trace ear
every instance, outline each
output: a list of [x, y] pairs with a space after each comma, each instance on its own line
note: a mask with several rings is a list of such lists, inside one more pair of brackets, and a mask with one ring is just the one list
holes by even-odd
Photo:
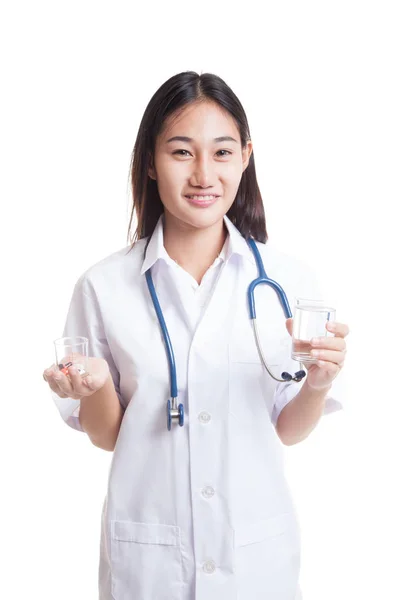
[[253, 146], [251, 140], [247, 141], [246, 147], [242, 150], [243, 170], [243, 171], [247, 168], [252, 152]]

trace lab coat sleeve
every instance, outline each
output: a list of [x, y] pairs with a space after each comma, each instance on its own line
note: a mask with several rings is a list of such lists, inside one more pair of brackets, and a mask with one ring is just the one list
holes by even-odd
[[[288, 299], [293, 315], [294, 311], [294, 301], [295, 297], [308, 298], [317, 300], [321, 299], [328, 302], [329, 299], [325, 296], [320, 282], [317, 275], [314, 270], [307, 266], [303, 265], [301, 269], [302, 277], [298, 279], [292, 294]], [[275, 389], [271, 419], [275, 427], [281, 411], [298, 393], [306, 381], [306, 377], [300, 382], [278, 382]], [[332, 385], [325, 399], [325, 403], [323, 415], [325, 415], [342, 410], [345, 403], [346, 390], [345, 377], [345, 368], [343, 368], [332, 382]], [[285, 371], [293, 374], [302, 368], [306, 370], [304, 366], [291, 358], [291, 337], [288, 335], [284, 342], [285, 349], [283, 354], [286, 358], [281, 362], [279, 374]]]
[[[62, 337], [83, 336], [88, 338], [88, 356], [104, 358], [108, 364], [117, 395], [122, 406], [121, 396], [119, 386], [119, 374], [111, 353], [104, 330], [102, 317], [95, 291], [86, 274], [83, 274], [78, 280], [74, 288], [67, 315]], [[62, 398], [52, 391], [52, 397], [63, 420], [74, 429], [83, 432], [79, 419], [80, 401], [70, 398]]]

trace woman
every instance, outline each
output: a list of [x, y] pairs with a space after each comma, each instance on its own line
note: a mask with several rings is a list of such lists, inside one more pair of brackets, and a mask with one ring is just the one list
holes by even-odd
[[[68, 376], [54, 368], [44, 371], [63, 419], [73, 428], [86, 432], [94, 445], [114, 452], [103, 510], [99, 580], [100, 600], [203, 600], [263, 599], [290, 600], [301, 597], [298, 585], [300, 545], [297, 519], [283, 471], [280, 443], [295, 444], [308, 436], [322, 415], [340, 407], [331, 384], [344, 364], [347, 324], [333, 323], [335, 336], [319, 338], [320, 363], [309, 364], [305, 381], [276, 382], [263, 367], [255, 344], [247, 306], [247, 286], [258, 275], [254, 255], [246, 240], [254, 238], [269, 277], [279, 282], [292, 302], [295, 295], [312, 298], [320, 293], [313, 272], [303, 263], [277, 250], [268, 242], [264, 211], [255, 171], [254, 155], [246, 116], [240, 102], [225, 82], [215, 75], [184, 72], [169, 79], [156, 92], [145, 111], [134, 148], [132, 167], [133, 212], [137, 218], [135, 242], [98, 262], [81, 275], [74, 289], [63, 336], [81, 335], [89, 338], [89, 378], [70, 369]], [[274, 291], [264, 285], [257, 290], [257, 314], [263, 351], [272, 371], [293, 373], [300, 365], [290, 358], [292, 319], [286, 320]], [[176, 363], [178, 402], [172, 419], [165, 405], [170, 399], [170, 367], [163, 334], [151, 294], [151, 280], [169, 333]]]

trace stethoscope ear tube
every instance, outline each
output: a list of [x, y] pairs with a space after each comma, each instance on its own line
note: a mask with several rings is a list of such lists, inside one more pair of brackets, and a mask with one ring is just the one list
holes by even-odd
[[258, 269], [258, 277], [249, 284], [247, 295], [249, 311], [258, 351], [263, 364], [270, 376], [275, 380], [279, 382], [287, 382], [292, 380], [299, 382], [305, 377], [306, 373], [303, 369], [299, 371], [293, 376], [286, 372], [281, 373], [281, 379], [276, 377], [270, 370], [263, 353], [259, 339], [256, 322], [255, 296], [254, 291], [257, 286], [261, 284], [265, 284], [273, 288], [278, 297], [286, 319], [292, 318], [292, 315], [287, 297], [282, 287], [275, 281], [269, 278], [265, 270], [261, 256], [254, 239], [250, 238], [246, 240], [253, 253]]
[[289, 373], [285, 372], [281, 373], [281, 378], [276, 377], [271, 371], [267, 363], [263, 353], [258, 334], [257, 326], [256, 322], [256, 318], [252, 318], [251, 321], [253, 329], [255, 340], [259, 355], [264, 366], [269, 374], [275, 381], [282, 382], [287, 382], [293, 380], [297, 382], [302, 380], [307, 373], [303, 370], [297, 371], [293, 377]]

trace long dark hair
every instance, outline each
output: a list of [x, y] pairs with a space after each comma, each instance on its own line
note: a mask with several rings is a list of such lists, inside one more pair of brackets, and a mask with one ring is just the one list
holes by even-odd
[[[250, 133], [246, 115], [240, 101], [228, 85], [218, 76], [210, 73], [198, 74], [192, 71], [185, 71], [171, 77], [156, 91], [146, 108], [141, 121], [131, 158], [130, 171], [130, 180], [132, 189], [133, 205], [128, 230], [128, 240], [132, 242], [131, 229], [134, 212], [137, 216], [137, 227], [134, 233], [132, 248], [136, 241], [151, 235], [164, 208], [160, 198], [156, 180], [149, 177], [148, 172], [154, 157], [156, 140], [161, 131], [168, 116], [181, 110], [188, 104], [206, 100], [213, 101], [227, 111], [236, 121], [240, 134], [242, 149], [250, 138]], [[228, 217], [246, 239], [252, 237], [264, 243], [268, 240], [263, 203], [256, 176], [254, 153], [252, 151], [247, 168], [243, 173], [234, 202], [227, 213]]]

